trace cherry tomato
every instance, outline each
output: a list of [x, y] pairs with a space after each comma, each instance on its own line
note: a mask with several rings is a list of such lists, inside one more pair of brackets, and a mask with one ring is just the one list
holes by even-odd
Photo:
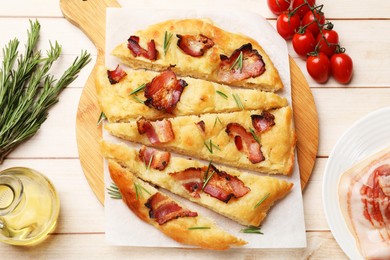
[[[320, 28], [325, 22], [325, 18], [324, 13], [314, 10], [312, 13], [311, 11], [306, 13], [302, 20], [302, 26], [304, 26], [308, 25], [306, 28], [306, 29], [311, 31], [315, 37], [319, 34], [320, 30]], [[318, 23], [314, 20], [317, 19]], [[320, 26], [319, 28], [318, 24], [319, 22]]]
[[329, 59], [324, 53], [320, 52], [315, 55], [312, 55], [308, 56], [306, 63], [306, 67], [308, 72], [313, 79], [319, 83], [324, 83], [328, 81], [330, 74], [330, 63]]
[[337, 45], [339, 42], [339, 37], [337, 32], [333, 30], [328, 30], [326, 29], [322, 31], [322, 36], [320, 33], [317, 37], [316, 42], [317, 42], [319, 47], [318, 51], [325, 53], [330, 59], [335, 52]]
[[315, 39], [313, 35], [310, 30], [306, 30], [303, 32], [299, 32], [295, 33], [292, 39], [292, 44], [295, 52], [299, 55], [303, 57], [306, 57], [306, 55], [314, 50], [315, 46]]
[[275, 15], [279, 15], [285, 11], [290, 7], [290, 4], [291, 0], [267, 0], [267, 3], [269, 8]]
[[[300, 17], [302, 18], [310, 9], [308, 5], [304, 5], [300, 7], [297, 12]], [[305, 3], [305, 0], [293, 0], [292, 5], [292, 10], [294, 10], [299, 6]], [[315, 4], [315, 0], [307, 0], [307, 2], [310, 6], [314, 6]]]
[[284, 39], [288, 40], [292, 38], [295, 33], [295, 32], [300, 25], [300, 19], [298, 15], [296, 14], [290, 16], [290, 18], [288, 13], [283, 13], [278, 17], [276, 26], [278, 32]]
[[349, 83], [352, 77], [353, 71], [353, 63], [351, 57], [344, 53], [337, 53], [332, 56], [330, 60], [331, 70], [333, 77], [340, 83], [345, 84]]

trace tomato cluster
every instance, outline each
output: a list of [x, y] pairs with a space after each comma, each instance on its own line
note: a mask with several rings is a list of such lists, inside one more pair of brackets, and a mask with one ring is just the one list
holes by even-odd
[[307, 71], [313, 79], [320, 83], [325, 83], [331, 75], [340, 83], [345, 84], [349, 83], [352, 77], [353, 67], [352, 59], [345, 53], [345, 49], [340, 47], [338, 33], [333, 28], [333, 24], [326, 21], [324, 13], [322, 11], [323, 5], [317, 6], [314, 0], [266, 0], [270, 9], [274, 14], [278, 15], [276, 27], [279, 34], [286, 40], [292, 40], [292, 45], [295, 52], [303, 58], [307, 58], [306, 63]]

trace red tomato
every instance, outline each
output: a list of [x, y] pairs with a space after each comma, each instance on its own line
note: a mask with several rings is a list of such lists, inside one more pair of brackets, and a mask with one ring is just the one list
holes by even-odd
[[319, 47], [318, 51], [321, 52], [325, 53], [330, 59], [335, 52], [337, 45], [339, 42], [339, 37], [337, 32], [333, 30], [328, 30], [326, 29], [322, 31], [322, 36], [320, 33], [317, 37], [316, 42], [317, 42]]
[[279, 15], [285, 11], [290, 7], [290, 4], [291, 0], [267, 0], [267, 3], [269, 8], [275, 15]]
[[332, 56], [332, 57], [330, 61], [331, 67], [331, 71], [334, 78], [340, 83], [345, 84], [349, 83], [352, 77], [353, 71], [353, 63], [351, 57], [344, 53], [337, 53]]
[[[302, 20], [302, 26], [304, 26], [309, 25], [305, 28], [313, 33], [313, 36], [317, 36], [320, 31], [320, 29], [325, 22], [325, 18], [324, 13], [314, 10], [312, 13], [311, 11], [306, 13]], [[318, 22], [318, 23], [314, 20], [316, 19]], [[319, 24], [320, 26], [320, 27], [318, 26]]]
[[284, 13], [278, 17], [276, 26], [278, 32], [284, 39], [288, 40], [292, 38], [295, 33], [295, 32], [300, 25], [300, 19], [298, 15], [296, 14], [292, 15], [289, 17], [290, 14]]
[[[307, 4], [300, 7], [297, 12], [300, 17], [302, 18], [310, 9], [308, 5]], [[292, 5], [292, 10], [294, 10], [299, 6], [305, 3], [305, 0], [293, 0]], [[310, 6], [314, 6], [315, 4], [315, 0], [307, 0], [307, 2]]]
[[314, 50], [315, 46], [315, 39], [313, 35], [310, 30], [305, 30], [303, 33], [299, 32], [295, 33], [292, 39], [292, 44], [295, 52], [299, 55], [303, 57], [306, 57], [306, 55]]
[[329, 79], [330, 73], [330, 62], [328, 57], [323, 53], [319, 52], [318, 54], [312, 56], [308, 56], [306, 63], [306, 67], [308, 72], [313, 79], [319, 83], [325, 83]]

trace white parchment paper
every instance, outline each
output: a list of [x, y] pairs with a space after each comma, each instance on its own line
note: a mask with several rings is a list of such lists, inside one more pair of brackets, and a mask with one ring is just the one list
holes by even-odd
[[[219, 27], [231, 32], [241, 33], [251, 37], [258, 41], [268, 54], [280, 73], [285, 89], [277, 94], [287, 97], [291, 105], [291, 92], [289, 64], [287, 47], [285, 42], [265, 19], [258, 14], [237, 9], [186, 9], [190, 3], [183, 1], [170, 0], [164, 2], [164, 7], [175, 5], [175, 10], [162, 9], [156, 8], [156, 2], [147, 1], [130, 8], [107, 8], [106, 35], [106, 66], [114, 68], [120, 61], [109, 54], [114, 47], [126, 40], [137, 31], [146, 28], [150, 25], [170, 19], [199, 18], [209, 18]], [[288, 196], [274, 205], [271, 209], [261, 228], [264, 235], [240, 233], [242, 226], [209, 210], [164, 191], [192, 210], [215, 220], [218, 225], [248, 242], [245, 248], [295, 248], [306, 247], [306, 236], [304, 222], [303, 206], [298, 163], [296, 158], [292, 177], [276, 176], [294, 183], [294, 187]], [[188, 247], [172, 240], [150, 225], [143, 222], [134, 215], [121, 200], [112, 200], [106, 192], [105, 201], [106, 225], [106, 239], [110, 244], [117, 245], [155, 247]], [[105, 183], [107, 187], [112, 183], [106, 166], [105, 169]], [[125, 142], [105, 133], [104, 138], [114, 142]]]

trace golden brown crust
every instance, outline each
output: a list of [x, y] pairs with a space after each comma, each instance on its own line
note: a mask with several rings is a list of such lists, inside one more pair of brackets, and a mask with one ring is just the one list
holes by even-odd
[[[248, 109], [254, 109], [267, 110], [287, 106], [287, 100], [273, 93], [255, 90], [232, 88], [224, 85], [202, 80], [186, 77], [180, 78], [186, 81], [188, 85], [184, 90], [178, 103], [172, 114], [165, 113], [149, 107], [137, 101], [134, 97], [145, 101], [144, 92], [142, 91], [135, 95], [128, 95], [133, 91], [143, 84], [153, 81], [151, 80], [160, 73], [150, 71], [129, 69], [125, 70], [127, 74], [118, 84], [111, 85], [108, 79], [106, 67], [100, 66], [97, 71], [95, 82], [100, 106], [103, 111], [110, 122], [124, 121], [135, 118], [141, 115], [148, 119], [158, 119], [166, 117], [170, 117], [186, 115], [197, 115], [207, 113], [232, 112], [240, 110], [232, 97], [233, 94], [239, 95], [245, 108]], [[219, 90], [222, 94], [215, 92]], [[225, 94], [227, 98], [222, 95]]]
[[[135, 58], [131, 53], [127, 46], [127, 42], [118, 45], [112, 52], [113, 55], [119, 58], [126, 64], [133, 68], [138, 69], [145, 68], [158, 71], [164, 70], [171, 65], [177, 65], [172, 69], [181, 76], [189, 76], [212, 81], [222, 83], [218, 76], [218, 72], [220, 61], [220, 53], [229, 56], [237, 49], [245, 44], [250, 43], [261, 55], [266, 67], [266, 71], [261, 75], [253, 78], [232, 82], [229, 85], [239, 86], [249, 88], [257, 88], [269, 91], [275, 91], [284, 88], [278, 72], [269, 57], [258, 43], [254, 40], [244, 35], [231, 33], [214, 26], [210, 20], [192, 19], [185, 19], [183, 20], [170, 20], [150, 26], [149, 28], [136, 32], [135, 35], [140, 36], [140, 46], [146, 46], [147, 42], [154, 39], [159, 55], [156, 61], [151, 61], [142, 57]], [[202, 34], [212, 39], [214, 46], [210, 49], [201, 57], [193, 57], [184, 53], [177, 45], [178, 39], [175, 34], [186, 35], [195, 35]], [[169, 48], [165, 56], [164, 54], [164, 35], [166, 31], [173, 34]]]
[[[232, 199], [227, 203], [214, 198], [204, 193], [197, 197], [192, 196], [181, 184], [173, 179], [169, 174], [170, 173], [182, 171], [191, 167], [201, 167], [206, 166], [198, 161], [172, 156], [168, 165], [163, 171], [151, 169], [150, 167], [146, 172], [145, 165], [139, 158], [137, 149], [121, 144], [113, 144], [102, 140], [101, 145], [103, 154], [106, 158], [114, 160], [125, 167], [138, 177], [168, 190], [176, 194], [208, 208], [218, 213], [234, 220], [243, 225], [259, 226], [266, 216], [268, 211], [276, 201], [286, 196], [294, 184], [268, 176], [261, 176], [231, 169], [226, 167], [216, 166], [219, 170], [224, 171], [231, 175], [238, 177], [243, 182], [246, 187], [250, 188], [250, 192], [242, 197], [237, 199]], [[267, 198], [257, 207], [255, 207], [258, 202], [267, 195], [269, 194]]]
[[[199, 215], [196, 217], [185, 217], [174, 219], [161, 225], [149, 217], [149, 209], [144, 205], [147, 201], [149, 197], [158, 192], [155, 188], [133, 176], [131, 172], [122, 167], [113, 160], [109, 160], [108, 162], [111, 179], [115, 182], [119, 189], [124, 201], [127, 205], [139, 218], [155, 227], [164, 233], [164, 234], [180, 243], [197, 246], [207, 249], [218, 250], [224, 250], [234, 246], [241, 246], [247, 243], [246, 242], [233, 236], [225, 231], [216, 226], [213, 222], [206, 218]], [[135, 189], [134, 188], [135, 183], [146, 189], [150, 194], [144, 193], [137, 198]], [[189, 230], [190, 227], [200, 227], [199, 226], [205, 227], [206, 226], [211, 228], [209, 229], [195, 230]]]
[[[261, 172], [274, 174], [277, 173], [287, 175], [291, 174], [294, 161], [294, 151], [296, 140], [294, 129], [292, 123], [292, 112], [290, 107], [284, 107], [279, 109], [268, 111], [275, 116], [275, 125], [269, 130], [258, 135], [260, 139], [261, 146], [261, 150], [265, 158], [263, 162], [252, 164], [245, 153], [238, 151], [233, 138], [230, 138], [225, 131], [227, 124], [235, 122], [240, 124], [246, 129], [253, 128], [250, 115], [262, 113], [258, 110], [250, 111], [246, 110], [232, 113], [208, 114], [197, 116], [186, 116], [169, 119], [171, 123], [175, 137], [173, 141], [153, 146], [162, 147], [183, 154], [207, 160], [211, 160], [228, 165]], [[134, 120], [127, 123], [107, 123], [104, 128], [114, 135], [132, 141], [152, 146], [146, 135], [140, 135], [138, 131], [136, 121]], [[202, 120], [205, 124], [205, 132], [201, 131], [196, 123]], [[213, 153], [210, 152], [205, 143], [209, 144], [211, 139], [214, 146]], [[218, 149], [214, 147], [218, 145]]]

